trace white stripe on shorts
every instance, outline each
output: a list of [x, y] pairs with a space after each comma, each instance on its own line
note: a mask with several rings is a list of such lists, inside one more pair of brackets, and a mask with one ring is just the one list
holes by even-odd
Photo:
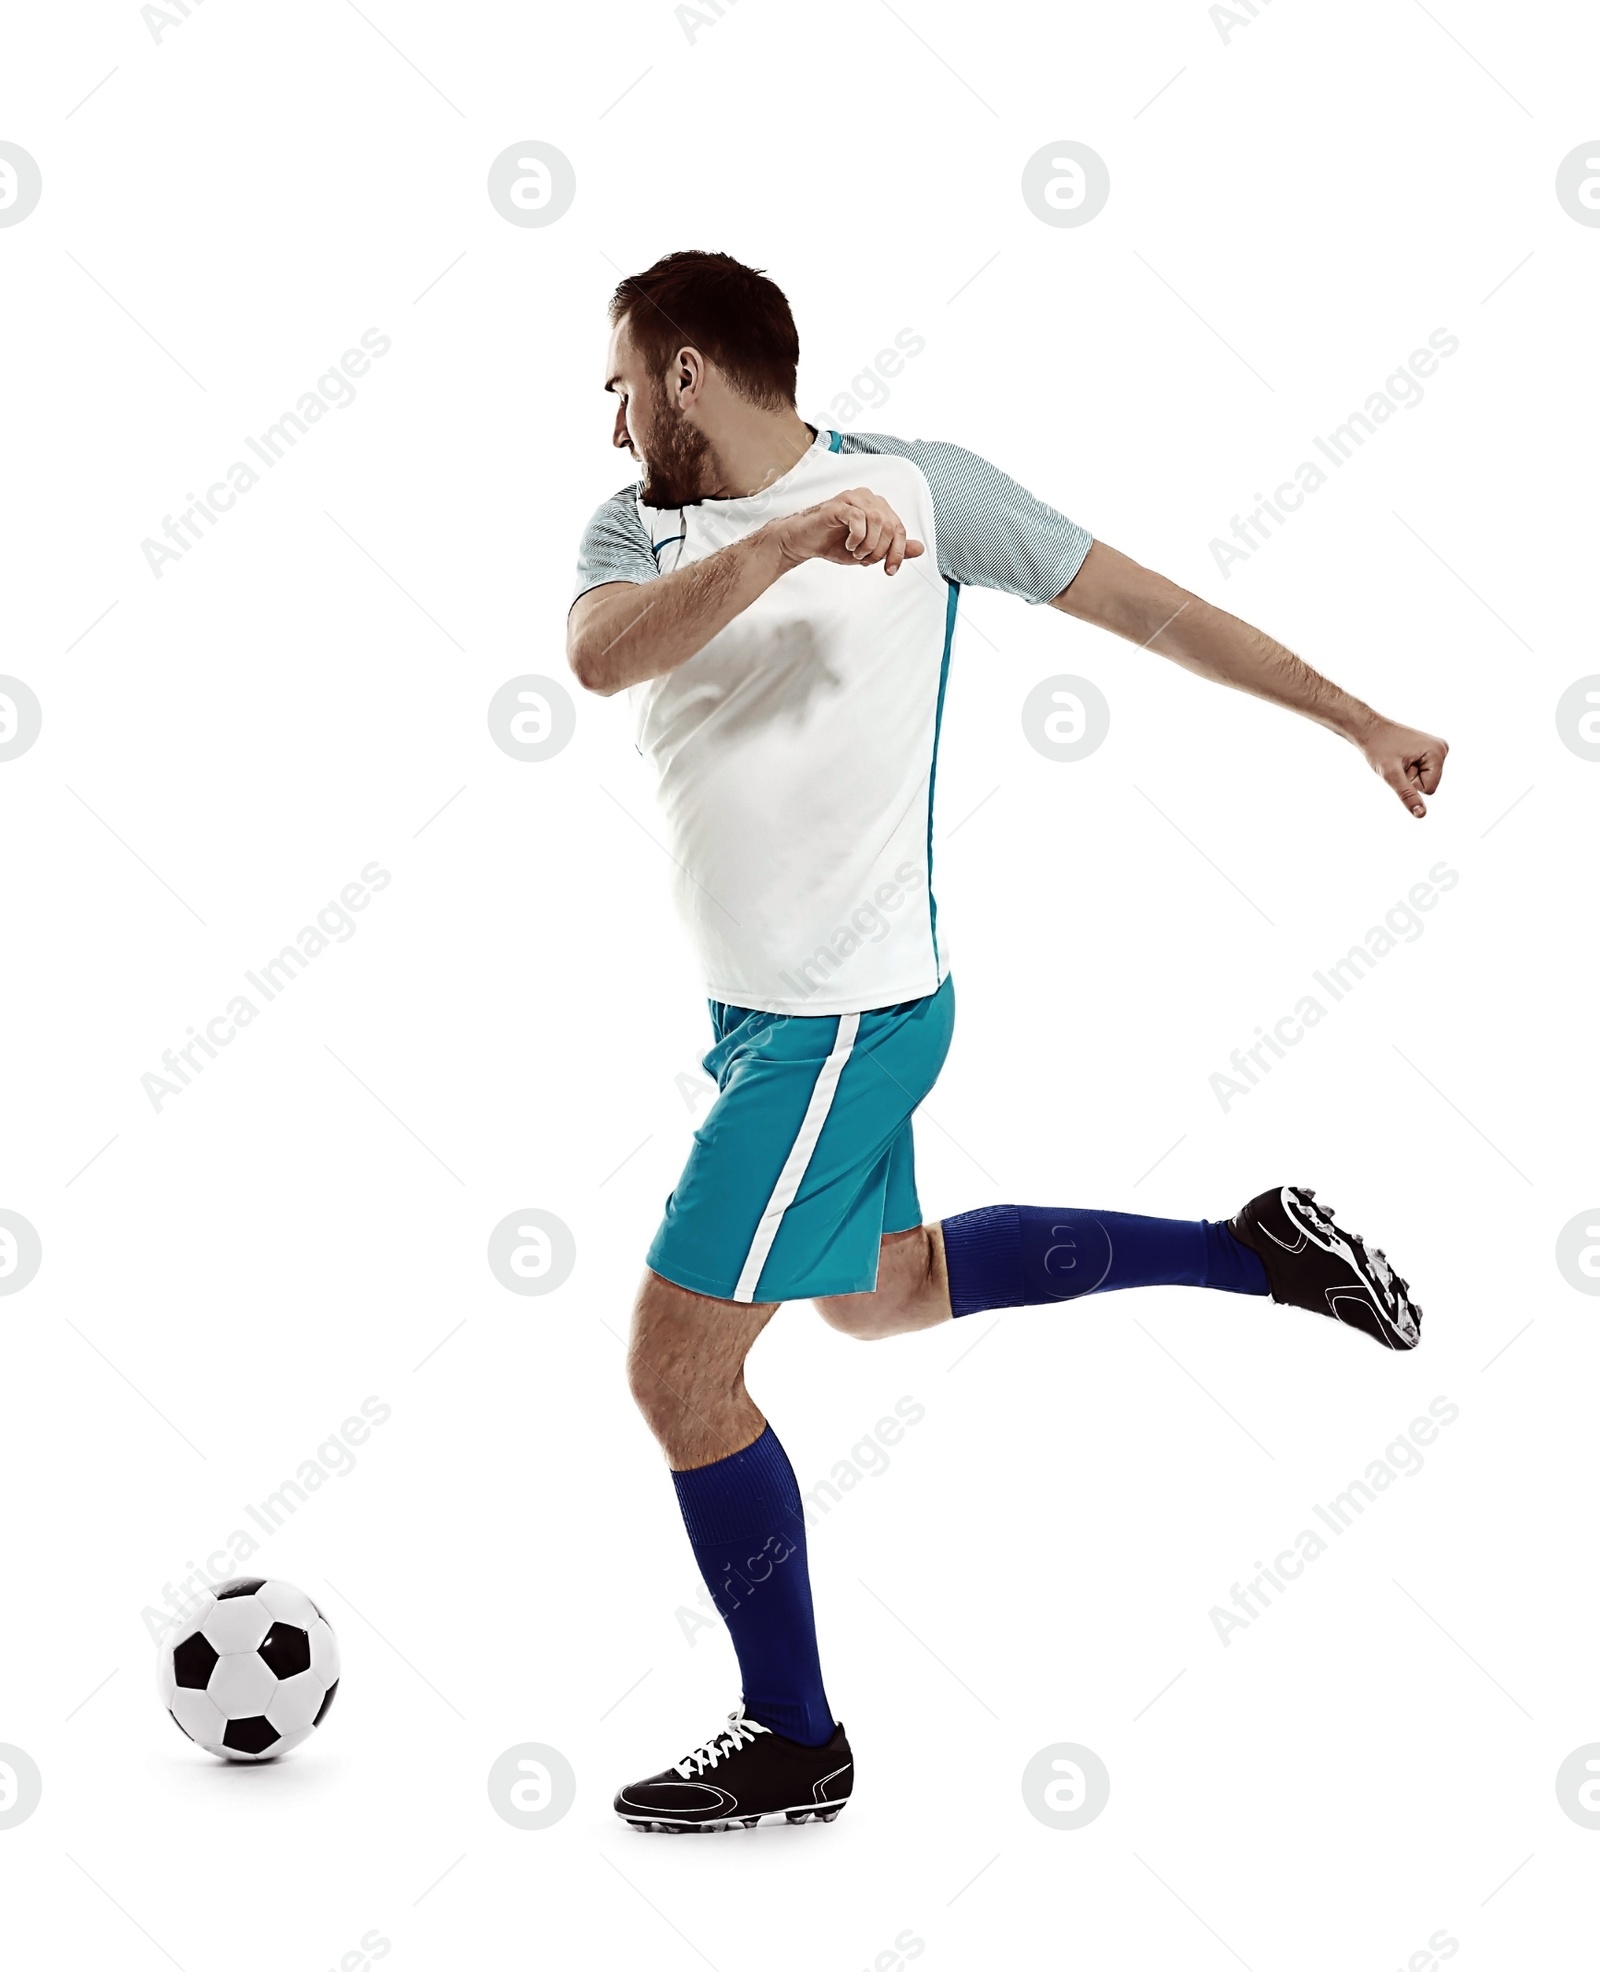
[[759, 1221], [732, 1297], [736, 1302], [753, 1303], [759, 1278], [785, 1213], [794, 1200], [829, 1113], [840, 1076], [853, 1047], [859, 1026], [859, 1013], [841, 1014], [833, 1047], [821, 1067], [798, 1134]]

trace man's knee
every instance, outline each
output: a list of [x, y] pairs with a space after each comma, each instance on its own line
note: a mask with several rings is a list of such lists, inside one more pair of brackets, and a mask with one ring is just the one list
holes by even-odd
[[881, 1339], [897, 1332], [895, 1317], [899, 1310], [891, 1303], [886, 1303], [879, 1291], [858, 1294], [818, 1298], [815, 1304], [823, 1319], [833, 1328], [858, 1340]]
[[749, 1347], [774, 1310], [772, 1306], [724, 1303], [706, 1299], [654, 1275], [648, 1276], [635, 1308], [626, 1366], [630, 1392], [656, 1437], [670, 1452], [685, 1440], [720, 1432], [748, 1400], [743, 1391], [743, 1362]]
[[681, 1408], [679, 1400], [670, 1396], [658, 1370], [647, 1340], [636, 1330], [628, 1346], [626, 1370], [629, 1389], [635, 1403], [657, 1436], [667, 1416]]
[[628, 1349], [626, 1370], [629, 1388], [636, 1405], [657, 1437], [665, 1443], [686, 1413], [702, 1412], [708, 1401], [706, 1365], [698, 1361], [688, 1337], [671, 1323], [635, 1321]]
[[888, 1235], [881, 1246], [878, 1285], [872, 1292], [818, 1298], [815, 1304], [827, 1324], [859, 1340], [881, 1339], [927, 1325], [936, 1317], [939, 1286], [939, 1260], [929, 1228], [921, 1227], [903, 1234]]

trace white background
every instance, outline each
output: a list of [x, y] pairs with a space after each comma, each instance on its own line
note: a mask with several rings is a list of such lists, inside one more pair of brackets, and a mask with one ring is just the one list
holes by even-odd
[[[42, 203], [0, 241], [5, 351], [6, 669], [43, 703], [39, 743], [0, 770], [7, 1017], [1, 1203], [39, 1229], [44, 1266], [0, 1311], [1, 1735], [39, 1763], [43, 1804], [0, 1840], [5, 1945], [19, 1966], [328, 1967], [376, 1928], [398, 1968], [468, 1963], [881, 1968], [908, 1931], [924, 1964], [1395, 1968], [1447, 1931], [1463, 1968], [1577, 1962], [1599, 1840], [1559, 1810], [1556, 1766], [1599, 1733], [1591, 1524], [1595, 1310], [1555, 1268], [1557, 1232], [1593, 1204], [1592, 841], [1600, 772], [1560, 744], [1555, 701], [1597, 663], [1592, 599], [1595, 232], [1557, 204], [1556, 164], [1593, 135], [1597, 34], [1576, 10], [1280, 1], [1225, 37], [1197, 0], [1115, 8], [739, 5], [691, 33], [663, 0], [589, 10], [212, 0], [156, 40], [130, 0], [9, 15], [0, 132], [40, 161]], [[687, 1147], [705, 1015], [623, 702], [586, 701], [558, 759], [521, 765], [489, 740], [488, 698], [517, 673], [563, 674], [563, 618], [580, 527], [633, 468], [608, 453], [604, 305], [617, 276], [680, 246], [724, 248], [772, 272], [801, 323], [801, 413], [819, 424], [902, 327], [927, 346], [851, 426], [968, 443], [1110, 542], [1277, 634], [1349, 689], [1452, 743], [1443, 792], [1418, 824], [1336, 738], [1050, 613], [980, 592], [964, 596], [940, 768], [937, 877], [961, 1003], [952, 1060], [917, 1129], [928, 1215], [1009, 1199], [1221, 1217], [1268, 1183], [1310, 1182], [1409, 1275], [1427, 1321], [1412, 1357], [1271, 1304], [1158, 1290], [860, 1348], [792, 1306], [758, 1345], [750, 1380], [809, 1488], [905, 1396], [927, 1414], [810, 1535], [828, 1687], [857, 1750], [857, 1799], [835, 1825], [687, 1843], [637, 1837], [612, 1819], [610, 1793], [706, 1734], [738, 1694], [726, 1640], [682, 1627], [697, 1580], [660, 1457], [625, 1393], [619, 1342], [644, 1249]], [[227, 1770], [181, 1741], [156, 1704], [144, 1614], [372, 1395], [393, 1415], [251, 1560], [324, 1600], [345, 1650], [341, 1697], [315, 1741], [277, 1768]], [[1207, 1082], [1442, 858], [1459, 885], [1268, 1079], [1224, 1113]], [[393, 882], [294, 986], [158, 1114], [140, 1081], [374, 858]], [[1223, 581], [1208, 547], [1441, 326], [1461, 349], [1272, 541]], [[155, 579], [139, 548], [374, 326], [393, 349], [203, 542]], [[1440, 1396], [1459, 1419], [1269, 1611], [1223, 1646], [1209, 1615]], [[1093, 678], [1113, 708], [1109, 741], [1082, 764], [1051, 764], [1024, 743], [1021, 700], [1059, 671]], [[491, 1227], [536, 1205], [574, 1228], [578, 1267], [549, 1299], [507, 1294], [484, 1259]], [[1023, 1764], [1055, 1741], [1088, 1744], [1112, 1774], [1107, 1811], [1077, 1833], [1043, 1827], [1021, 1799]], [[1111, 201], [1081, 230], [1042, 225], [1019, 196], [1024, 161], [1064, 137], [1106, 158]], [[540, 1833], [491, 1812], [489, 1764], [521, 1740], [559, 1747], [579, 1776], [572, 1812]], [[548, 229], [507, 225], [484, 193], [490, 160], [528, 138], [568, 154], [578, 198]]]

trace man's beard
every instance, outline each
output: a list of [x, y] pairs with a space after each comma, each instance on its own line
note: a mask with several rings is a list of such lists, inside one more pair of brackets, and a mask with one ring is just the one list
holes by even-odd
[[645, 505], [662, 510], [700, 503], [713, 476], [709, 469], [711, 450], [710, 439], [687, 419], [668, 410], [665, 390], [657, 385], [650, 428], [645, 438], [644, 473], [641, 497]]

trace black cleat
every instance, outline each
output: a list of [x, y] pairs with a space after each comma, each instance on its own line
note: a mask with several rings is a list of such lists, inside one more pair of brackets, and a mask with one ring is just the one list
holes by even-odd
[[1285, 1186], [1254, 1197], [1229, 1223], [1229, 1231], [1262, 1259], [1274, 1301], [1322, 1313], [1365, 1332], [1394, 1350], [1410, 1350], [1419, 1343], [1422, 1312], [1410, 1299], [1407, 1282], [1392, 1271], [1381, 1249], [1369, 1248], [1360, 1235], [1347, 1233], [1333, 1222], [1332, 1209], [1318, 1204], [1310, 1189]]
[[779, 1817], [790, 1823], [833, 1820], [850, 1796], [853, 1770], [851, 1753], [842, 1724], [825, 1744], [812, 1748], [776, 1733], [744, 1715], [741, 1709], [730, 1714], [728, 1724], [701, 1746], [661, 1773], [623, 1787], [614, 1800], [615, 1811], [633, 1827], [644, 1831], [677, 1832], [757, 1827], [764, 1818]]

